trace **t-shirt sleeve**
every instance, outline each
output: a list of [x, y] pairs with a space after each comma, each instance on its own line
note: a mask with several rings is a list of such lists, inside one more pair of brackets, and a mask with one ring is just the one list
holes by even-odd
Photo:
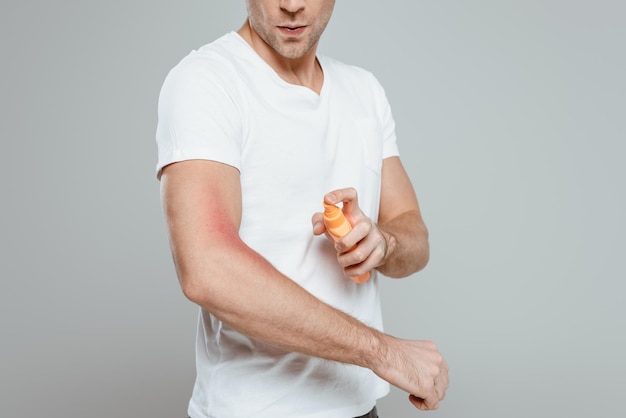
[[156, 139], [158, 152], [156, 175], [159, 180], [164, 166], [172, 163], [195, 159], [211, 160], [220, 162], [240, 169], [240, 163], [242, 130], [239, 112], [231, 94], [226, 90], [224, 81], [206, 60], [198, 60], [191, 56], [186, 58], [170, 71], [163, 84], [159, 97]]
[[381, 122], [383, 140], [382, 159], [399, 155], [395, 127], [395, 122], [392, 114], [391, 107], [383, 87], [373, 75], [374, 79], [374, 86], [378, 109], [378, 111]]
[[395, 129], [395, 122], [393, 118], [390, 105], [385, 97], [383, 112], [382, 116], [383, 118], [383, 135], [384, 139], [383, 146], [383, 159], [399, 155], [399, 150], [397, 145], [397, 141]]

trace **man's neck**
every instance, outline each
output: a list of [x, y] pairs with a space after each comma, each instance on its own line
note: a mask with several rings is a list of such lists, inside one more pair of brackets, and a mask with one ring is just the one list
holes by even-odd
[[322, 69], [316, 57], [317, 44], [303, 56], [296, 59], [291, 59], [280, 55], [262, 39], [246, 21], [242, 27], [237, 32], [277, 74], [288, 83], [303, 86], [309, 88], [319, 95], [323, 85], [324, 77]]

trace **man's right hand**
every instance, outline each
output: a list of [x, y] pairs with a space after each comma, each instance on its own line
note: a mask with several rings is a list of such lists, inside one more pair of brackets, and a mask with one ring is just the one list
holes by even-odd
[[425, 341], [404, 340], [386, 335], [384, 339], [385, 343], [382, 349], [383, 359], [382, 363], [372, 369], [378, 376], [410, 394], [409, 399], [414, 406], [421, 410], [433, 410], [439, 408], [439, 402], [444, 399], [446, 391], [449, 385], [448, 370], [448, 365], [433, 342]]

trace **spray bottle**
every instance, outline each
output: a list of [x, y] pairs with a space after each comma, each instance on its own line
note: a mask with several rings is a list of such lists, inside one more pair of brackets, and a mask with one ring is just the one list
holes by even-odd
[[[341, 209], [334, 205], [331, 205], [324, 202], [324, 223], [329, 234], [336, 240], [344, 236], [351, 231], [352, 227], [348, 220], [346, 218]], [[363, 283], [368, 280], [370, 276], [370, 272], [369, 272], [357, 277], [351, 277], [351, 280], [357, 283]], [[354, 247], [349, 250], [348, 251], [354, 250]]]

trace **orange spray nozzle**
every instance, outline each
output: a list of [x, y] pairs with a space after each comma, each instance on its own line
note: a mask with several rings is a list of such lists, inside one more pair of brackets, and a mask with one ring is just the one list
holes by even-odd
[[348, 233], [352, 229], [350, 224], [345, 217], [341, 209], [334, 205], [328, 204], [324, 202], [324, 222], [326, 227], [331, 234], [337, 237], [342, 237]]

